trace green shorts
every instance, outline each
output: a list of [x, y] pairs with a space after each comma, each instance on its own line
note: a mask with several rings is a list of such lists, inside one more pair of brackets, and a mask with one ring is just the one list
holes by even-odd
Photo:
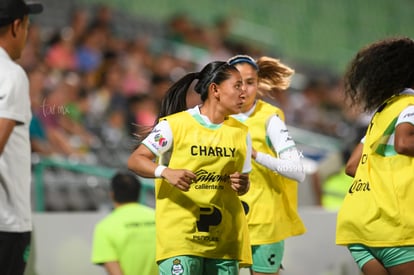
[[239, 271], [239, 262], [236, 260], [210, 259], [201, 257], [193, 256], [177, 256], [163, 260], [158, 263], [159, 267], [159, 275], [208, 275], [212, 274], [223, 275], [238, 275]]
[[347, 246], [351, 254], [355, 261], [358, 265], [360, 269], [368, 262], [373, 259], [376, 259], [382, 263], [386, 268], [409, 262], [414, 261], [414, 246], [388, 247], [368, 247], [364, 245], [360, 244], [353, 244]]
[[263, 273], [275, 273], [279, 271], [281, 264], [284, 252], [284, 240], [276, 243], [260, 245], [256, 245], [252, 246], [252, 252], [253, 264], [251, 268], [253, 271]]

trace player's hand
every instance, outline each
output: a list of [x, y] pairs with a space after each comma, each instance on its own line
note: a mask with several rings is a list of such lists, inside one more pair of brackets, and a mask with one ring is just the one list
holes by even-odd
[[162, 175], [170, 184], [179, 189], [183, 191], [187, 191], [190, 189], [190, 185], [196, 181], [196, 175], [191, 171], [183, 169], [176, 169], [166, 168], [162, 173]]
[[234, 191], [236, 191], [238, 195], [243, 195], [247, 193], [249, 189], [250, 185], [249, 177], [248, 174], [242, 174], [238, 172], [237, 172], [230, 175], [231, 187]]

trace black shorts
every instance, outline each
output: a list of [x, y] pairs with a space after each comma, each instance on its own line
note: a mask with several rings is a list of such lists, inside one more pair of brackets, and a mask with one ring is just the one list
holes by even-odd
[[30, 248], [31, 232], [25, 232], [21, 233], [13, 232], [0, 232], [0, 266], [2, 275], [23, 275], [25, 270], [26, 264], [28, 260], [30, 252]]

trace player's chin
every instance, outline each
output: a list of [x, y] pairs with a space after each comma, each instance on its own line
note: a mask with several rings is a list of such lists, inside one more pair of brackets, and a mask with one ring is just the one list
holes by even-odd
[[239, 104], [235, 106], [234, 107], [232, 111], [236, 114], [241, 112], [242, 110], [243, 104]]

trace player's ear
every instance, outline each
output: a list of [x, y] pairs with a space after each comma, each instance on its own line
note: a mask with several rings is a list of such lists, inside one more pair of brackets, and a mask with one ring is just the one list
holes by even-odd
[[219, 96], [219, 92], [218, 85], [215, 83], [211, 83], [209, 88], [210, 90], [211, 91], [212, 91], [214, 96], [217, 97]]

